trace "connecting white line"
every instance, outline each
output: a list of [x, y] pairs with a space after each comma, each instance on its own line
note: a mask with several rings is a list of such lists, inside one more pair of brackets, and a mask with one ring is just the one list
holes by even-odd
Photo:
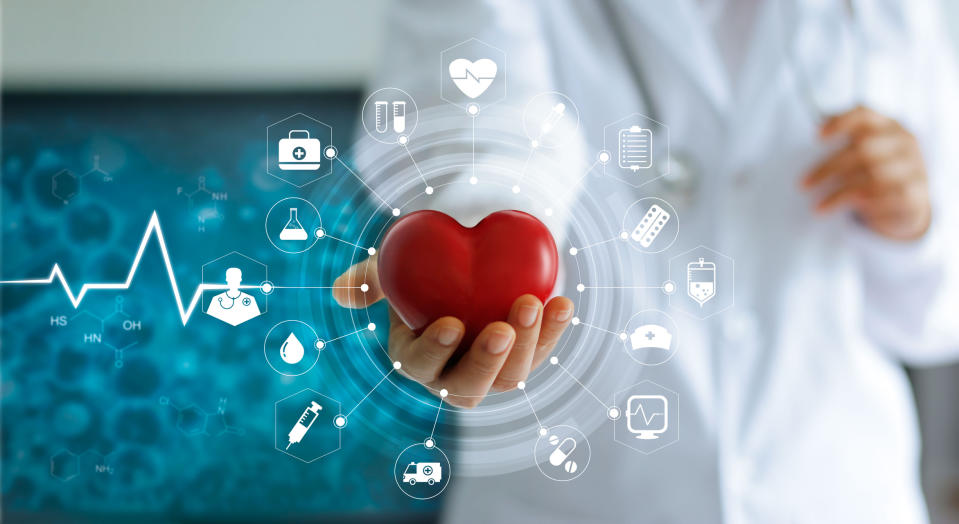
[[537, 148], [531, 147], [520, 176], [515, 184], [518, 186], [521, 184], [525, 177], [532, 157]]
[[601, 404], [605, 408], [607, 409], [611, 406], [608, 406], [597, 396], [588, 388], [577, 378], [569, 372], [567, 368], [557, 362], [556, 365], [559, 367], [578, 384], [587, 392]]
[[[200, 284], [196, 289], [188, 305], [184, 307], [175, 277], [164, 236], [155, 210], [151, 217], [125, 281], [113, 283], [84, 283], [75, 296], [58, 264], [54, 265], [48, 277], [40, 279], [6, 280], [0, 281], [0, 285], [37, 285], [52, 284], [56, 279], [60, 282], [74, 308], [78, 307], [89, 290], [125, 290], [129, 288], [141, 261], [143, 254], [151, 236], [155, 233], [162, 254], [163, 260], [182, 323], [186, 324], [205, 290], [220, 290], [228, 288], [226, 284]], [[238, 286], [242, 289], [259, 288], [259, 286]]]
[[356, 173], [345, 163], [337, 156], [336, 161], [338, 162], [358, 180], [375, 196], [380, 200], [383, 204], [392, 209], [392, 206], [369, 186], [363, 178]]
[[366, 251], [369, 251], [371, 248], [364, 247], [354, 243], [328, 234], [329, 233], [324, 233], [323, 238], [329, 238], [335, 241], [347, 244]]
[[657, 289], [664, 290], [665, 286], [661, 285], [655, 286], [587, 286], [583, 285], [582, 288], [585, 289]]
[[613, 332], [601, 327], [578, 320], [574, 325], [582, 325], [588, 327], [592, 329], [596, 329], [603, 332], [614, 335], [618, 337], [621, 333]]
[[544, 427], [540, 420], [527, 393], [524, 386], [522, 391], [530, 408], [533, 415], [537, 422], [538, 427]]
[[566, 189], [560, 196], [558, 200], [561, 201], [573, 190], [580, 185], [582, 181], [586, 178], [599, 162], [599, 160], [596, 160], [589, 166], [584, 174], [578, 179], [573, 183], [569, 185]]
[[371, 330], [367, 327], [368, 328], [363, 328], [350, 333], [345, 334], [325, 341], [326, 344], [354, 335], [358, 334], [365, 331]]
[[418, 173], [421, 179], [426, 187], [430, 187], [424, 175], [420, 169], [411, 152], [406, 143], [401, 144], [407, 153], [411, 161]]
[[620, 239], [621, 238], [618, 234], [617, 236], [581, 247], [577, 248], [573, 247], [570, 249], [570, 253], [574, 255], [579, 252], [593, 247], [601, 245]]
[[389, 375], [395, 371], [395, 368], [391, 368], [377, 384], [344, 416], [348, 417], [376, 390], [380, 384], [381, 384], [386, 380]]
[[442, 410], [443, 401], [443, 397], [441, 395], [437, 411], [433, 426], [430, 434], [429, 439], [432, 440], [434, 436], [440, 413]]

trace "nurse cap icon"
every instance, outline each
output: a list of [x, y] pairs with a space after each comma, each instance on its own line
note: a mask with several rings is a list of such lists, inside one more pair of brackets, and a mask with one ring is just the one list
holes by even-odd
[[226, 278], [227, 290], [215, 296], [205, 313], [231, 325], [236, 326], [261, 314], [255, 299], [249, 294], [240, 291], [240, 285], [242, 281], [242, 272], [240, 268], [232, 267], [226, 270]]

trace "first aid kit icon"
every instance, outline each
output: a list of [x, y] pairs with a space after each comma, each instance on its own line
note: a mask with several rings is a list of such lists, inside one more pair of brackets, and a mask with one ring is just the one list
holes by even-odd
[[278, 159], [280, 170], [319, 170], [322, 152], [320, 141], [315, 138], [311, 138], [308, 130], [289, 130], [288, 137], [279, 140]]

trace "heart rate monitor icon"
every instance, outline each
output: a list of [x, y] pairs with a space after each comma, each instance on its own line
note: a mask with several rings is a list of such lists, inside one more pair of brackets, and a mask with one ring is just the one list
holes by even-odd
[[485, 58], [474, 62], [464, 58], [460, 58], [452, 61], [449, 65], [449, 74], [454, 83], [463, 94], [472, 99], [479, 97], [488, 89], [493, 82], [497, 74], [497, 64], [492, 60]]

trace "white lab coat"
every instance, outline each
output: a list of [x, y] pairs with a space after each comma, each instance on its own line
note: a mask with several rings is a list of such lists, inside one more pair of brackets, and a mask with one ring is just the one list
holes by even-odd
[[[591, 180], [585, 191], [630, 193], [628, 201], [652, 194], [681, 201], [682, 231], [673, 254], [703, 243], [735, 259], [735, 307], [706, 321], [677, 315], [685, 342], [673, 360], [650, 371], [652, 378], [678, 391], [682, 399], [680, 442], [646, 457], [612, 442], [606, 426], [593, 432], [590, 469], [575, 482], [549, 483], [535, 467], [504, 475], [472, 477], [460, 474], [453, 480], [444, 513], [447, 522], [810, 522], [918, 523], [927, 520], [918, 477], [918, 430], [910, 387], [900, 363], [929, 364], [956, 357], [955, 322], [947, 318], [959, 311], [949, 291], [956, 288], [945, 236], [953, 227], [946, 205], [959, 196], [949, 181], [956, 176], [956, 70], [937, 7], [928, 2], [858, 2], [858, 26], [870, 47], [851, 55], [840, 41], [828, 44], [829, 52], [789, 57], [783, 51], [825, 21], [810, 14], [832, 2], [761, 2], [738, 79], [728, 80], [697, 1], [675, 0], [617, 4], [662, 121], [669, 125], [671, 148], [691, 157], [702, 177], [693, 195], [669, 195]], [[386, 58], [373, 87], [394, 86], [409, 90], [422, 108], [436, 102], [439, 51], [474, 35], [506, 51], [509, 95], [519, 107], [533, 94], [556, 89], [576, 101], [587, 151], [598, 151], [605, 124], [647, 109], [601, 10], [592, 0], [399, 3], [389, 19]], [[829, 151], [816, 137], [818, 124], [795, 73], [799, 59], [823, 110], [837, 112], [861, 103], [900, 120], [921, 139], [936, 203], [933, 229], [920, 241], [907, 245], [884, 241], [846, 216], [814, 217], [810, 198], [798, 190], [798, 178]], [[451, 209], [497, 204], [452, 196], [445, 201]], [[857, 87], [848, 74], [858, 66], [866, 80]], [[782, 17], [781, 3], [803, 15]]]

